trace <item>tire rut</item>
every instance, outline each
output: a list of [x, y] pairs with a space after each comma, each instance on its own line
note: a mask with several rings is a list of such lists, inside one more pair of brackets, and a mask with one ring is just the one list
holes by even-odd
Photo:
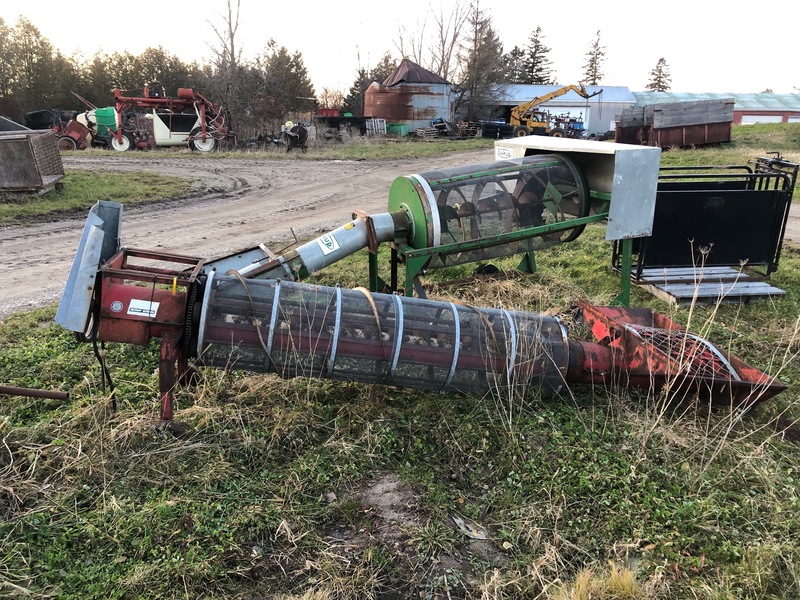
[[[349, 221], [355, 209], [373, 213], [386, 210], [389, 187], [396, 177], [443, 167], [492, 162], [491, 150], [481, 150], [421, 160], [363, 161], [325, 161], [218, 158], [158, 158], [149, 153], [125, 153], [133, 156], [64, 156], [64, 168], [117, 173], [144, 171], [182, 178], [193, 182], [190, 195], [161, 202], [124, 207], [122, 242], [128, 248], [161, 249], [171, 253], [210, 258], [224, 255], [263, 243], [277, 250], [297, 241], [302, 242]], [[6, 277], [0, 292], [0, 318], [12, 313], [58, 302], [68, 275], [86, 218], [85, 214], [52, 222], [0, 228], [0, 267]]]

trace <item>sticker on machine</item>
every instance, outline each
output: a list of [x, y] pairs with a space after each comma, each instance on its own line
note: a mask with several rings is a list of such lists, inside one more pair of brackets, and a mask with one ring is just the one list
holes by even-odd
[[495, 148], [496, 158], [500, 160], [510, 159], [513, 157], [512, 150], [507, 147], [499, 146]]
[[127, 314], [135, 316], [155, 318], [158, 310], [159, 304], [158, 302], [154, 302], [143, 300], [132, 299], [127, 310]]
[[324, 255], [327, 255], [332, 253], [339, 249], [340, 247], [334, 236], [330, 234], [326, 234], [316, 239], [316, 241]]

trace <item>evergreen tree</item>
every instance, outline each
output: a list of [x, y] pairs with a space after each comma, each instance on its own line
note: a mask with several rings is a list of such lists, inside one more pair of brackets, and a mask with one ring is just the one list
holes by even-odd
[[595, 86], [600, 84], [603, 77], [602, 67], [605, 60], [605, 46], [602, 46], [600, 40], [600, 31], [598, 30], [589, 50], [586, 54], [586, 61], [583, 66], [583, 84]]
[[179, 58], [159, 48], [148, 48], [134, 60], [139, 74], [140, 83], [138, 87], [155, 82], [160, 83], [164, 88], [168, 96], [176, 96], [178, 88], [191, 87], [190, 67], [183, 63]]
[[23, 112], [43, 108], [55, 108], [56, 101], [63, 98], [65, 83], [65, 69], [69, 69], [62, 55], [54, 50], [52, 45], [29, 20], [21, 16], [11, 32], [9, 42], [10, 58], [15, 70], [13, 82], [15, 101], [23, 108]]
[[468, 21], [468, 37], [459, 54], [459, 80], [453, 88], [455, 94], [454, 111], [458, 118], [470, 121], [474, 121], [493, 117], [501, 93], [500, 86], [504, 83], [503, 74], [504, 61], [502, 44], [498, 35], [493, 28], [491, 18], [481, 11], [477, 0], [472, 6]]
[[517, 84], [530, 83], [526, 80], [525, 66], [524, 68], [525, 51], [516, 45], [512, 50], [503, 56], [503, 71], [505, 79], [508, 83]]
[[663, 57], [658, 60], [656, 66], [650, 71], [650, 79], [645, 89], [649, 91], [664, 92], [669, 91], [671, 87], [671, 79], [668, 65]]
[[397, 67], [397, 61], [391, 57], [391, 53], [387, 51], [375, 66], [370, 70], [369, 75], [371, 82], [377, 82], [381, 83], [387, 79], [394, 71]]
[[356, 78], [349, 89], [342, 105], [342, 110], [351, 113], [355, 116], [364, 116], [364, 96], [368, 88], [373, 82], [377, 82], [381, 83], [387, 79], [395, 69], [397, 65], [389, 52], [386, 52], [381, 59], [370, 71], [361, 66], [357, 71]]
[[525, 83], [545, 85], [553, 83], [554, 79], [550, 60], [547, 55], [552, 49], [544, 45], [542, 31], [539, 25], [531, 34], [529, 46], [526, 49], [524, 62], [525, 76]]
[[305, 112], [314, 109], [315, 93], [300, 52], [290, 53], [284, 46], [278, 47], [273, 41], [270, 46], [251, 66], [251, 75], [258, 83], [258, 90], [252, 97], [257, 100], [251, 109], [255, 111], [263, 121], [281, 121], [288, 112]]
[[361, 66], [357, 71], [356, 77], [353, 83], [349, 89], [342, 106], [343, 111], [359, 117], [363, 116], [364, 102], [364, 97], [366, 90], [372, 82], [369, 77], [367, 69]]
[[12, 29], [6, 25], [4, 19], [0, 16], [0, 108], [2, 108], [9, 99], [12, 94], [16, 70], [13, 54], [14, 54], [12, 36]]

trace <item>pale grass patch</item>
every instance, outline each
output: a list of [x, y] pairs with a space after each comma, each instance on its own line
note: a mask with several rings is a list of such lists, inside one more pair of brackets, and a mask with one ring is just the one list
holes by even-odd
[[300, 594], [280, 595], [277, 600], [335, 600], [336, 598], [331, 591], [320, 589], [312, 589]]
[[375, 553], [373, 546], [368, 546], [359, 553], [344, 552], [332, 547], [322, 549], [312, 558], [305, 561], [303, 571], [307, 573], [306, 579], [312, 586], [301, 594], [280, 596], [281, 600], [378, 600], [386, 582], [384, 568]]
[[579, 572], [572, 583], [560, 586], [553, 594], [546, 597], [552, 600], [652, 600], [660, 598], [667, 598], [665, 589], [661, 581], [657, 579], [651, 579], [643, 583], [637, 580], [635, 572], [610, 560], [606, 569], [586, 568]]

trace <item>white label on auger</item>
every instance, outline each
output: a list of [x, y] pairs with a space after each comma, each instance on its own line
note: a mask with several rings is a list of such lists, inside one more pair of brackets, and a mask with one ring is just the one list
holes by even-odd
[[158, 310], [159, 304], [158, 302], [154, 302], [143, 300], [132, 299], [127, 310], [127, 314], [137, 316], [155, 318]]
[[326, 234], [316, 239], [320, 248], [324, 255], [327, 255], [339, 249], [340, 247], [334, 236], [330, 234]]

